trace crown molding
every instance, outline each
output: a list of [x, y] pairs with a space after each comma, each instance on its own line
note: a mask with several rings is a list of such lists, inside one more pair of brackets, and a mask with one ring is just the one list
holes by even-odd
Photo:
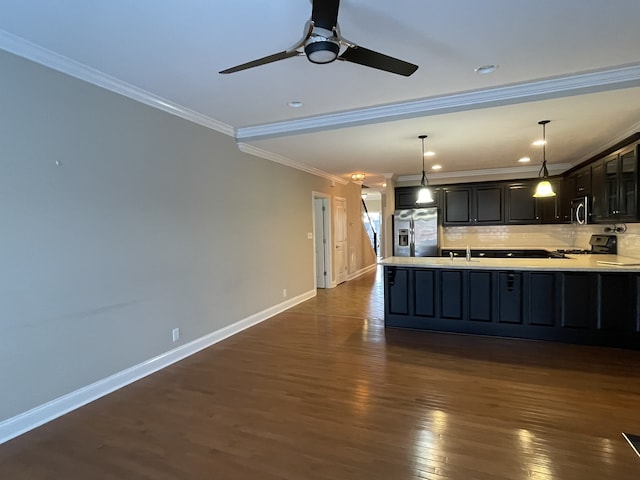
[[0, 48], [11, 53], [47, 67], [105, 89], [122, 95], [131, 99], [229, 136], [235, 137], [235, 129], [231, 126], [194, 111], [111, 76], [42, 47], [10, 33], [0, 29]]
[[343, 185], [350, 183], [343, 178], [330, 174], [321, 170], [295, 161], [288, 158], [260, 148], [238, 141], [237, 146], [242, 152], [268, 160], [302, 171], [312, 174]]
[[[464, 178], [473, 177], [477, 178], [504, 175], [508, 175], [514, 178], [526, 178], [530, 176], [538, 176], [540, 165], [534, 165], [519, 167], [512, 167], [459, 171], [451, 172], [433, 173], [429, 174], [428, 178], [430, 182], [436, 180], [445, 180], [453, 178]], [[573, 165], [567, 163], [547, 164], [550, 175], [557, 175], [569, 169]], [[412, 181], [421, 181], [421, 175], [410, 175], [406, 176], [401, 176], [397, 177], [397, 181], [401, 182]]]
[[640, 63], [610, 69], [548, 79], [482, 90], [428, 98], [420, 100], [379, 106], [281, 122], [238, 128], [235, 135], [238, 140], [255, 140], [293, 134], [341, 128], [365, 124], [462, 111], [471, 109], [520, 103], [563, 96], [590, 93], [601, 91], [640, 86]]
[[578, 165], [598, 155], [621, 142], [631, 136], [640, 132], [640, 121], [617, 135], [613, 139], [606, 143], [601, 145], [596, 148], [585, 154], [575, 162], [573, 166]]

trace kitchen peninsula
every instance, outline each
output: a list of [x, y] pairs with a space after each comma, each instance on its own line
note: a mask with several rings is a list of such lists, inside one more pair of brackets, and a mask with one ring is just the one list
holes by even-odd
[[640, 349], [640, 259], [615, 255], [569, 255], [565, 258], [472, 258], [469, 262], [463, 257], [390, 257], [379, 262], [384, 266], [385, 326], [473, 334], [488, 335]]

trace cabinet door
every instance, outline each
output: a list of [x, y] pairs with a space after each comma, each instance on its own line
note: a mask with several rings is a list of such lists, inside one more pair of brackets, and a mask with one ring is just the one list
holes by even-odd
[[478, 187], [474, 187], [474, 206], [475, 214], [474, 223], [479, 224], [500, 224], [504, 222], [503, 209], [503, 189], [501, 185], [496, 186]]
[[414, 287], [415, 315], [417, 316], [428, 317], [435, 317], [436, 314], [435, 303], [436, 270], [430, 270], [416, 269], [414, 272]]
[[444, 190], [444, 216], [443, 223], [446, 225], [467, 225], [471, 223], [471, 188], [452, 188]]
[[529, 272], [528, 303], [528, 323], [532, 325], [549, 326], [554, 326], [556, 322], [556, 274], [544, 272]]
[[635, 305], [626, 299], [634, 298], [636, 289], [635, 279], [633, 275], [629, 274], [614, 274], [604, 273], [599, 275], [600, 292], [598, 328], [600, 330], [624, 333], [634, 333], [636, 329], [635, 312]]
[[576, 193], [575, 197], [586, 195], [592, 193], [592, 183], [591, 166], [588, 166], [576, 172]]
[[562, 321], [561, 326], [565, 328], [594, 329], [596, 325], [596, 273], [564, 273], [562, 277], [562, 292], [563, 304]]
[[[571, 219], [571, 201], [579, 196], [577, 190], [577, 174], [571, 174], [563, 179], [563, 186], [561, 194], [560, 213], [562, 218], [562, 222], [566, 223], [570, 223]], [[589, 171], [590, 173], [590, 166]]]
[[598, 222], [604, 221], [608, 219], [606, 203], [606, 198], [607, 194], [605, 188], [605, 179], [604, 164], [601, 160], [592, 165], [591, 171], [592, 181], [592, 217], [593, 221]]
[[522, 323], [522, 272], [499, 272], [499, 280], [498, 321], [502, 323]]
[[536, 186], [532, 183], [515, 183], [507, 186], [506, 191], [506, 222], [509, 224], [530, 224], [538, 222], [537, 205], [536, 199], [532, 196]]
[[493, 273], [489, 271], [477, 271], [471, 270], [469, 273], [469, 312], [468, 319], [472, 321], [492, 321], [492, 311]]
[[416, 208], [416, 202], [418, 193], [418, 189], [415, 187], [399, 187], [395, 189], [395, 209], [407, 209]]
[[386, 313], [400, 315], [409, 315], [409, 309], [408, 293], [409, 285], [409, 270], [391, 266], [385, 268], [385, 296], [386, 302], [385, 309]]
[[407, 209], [438, 206], [441, 187], [430, 187], [434, 201], [428, 204], [417, 204], [418, 193], [421, 188], [420, 186], [412, 186], [408, 187], [396, 187], [394, 191], [395, 201], [395, 209]]
[[619, 182], [618, 195], [619, 193], [618, 203], [619, 207], [618, 216], [623, 219], [636, 220], [638, 215], [638, 198], [637, 194], [638, 182], [638, 171], [637, 167], [638, 161], [636, 145], [632, 149], [621, 152], [619, 159]]
[[604, 173], [605, 177], [604, 184], [604, 191], [605, 213], [606, 217], [611, 218], [616, 216], [619, 212], [620, 207], [618, 202], [619, 198], [619, 193], [618, 189], [619, 185], [618, 180], [618, 156], [615, 155], [604, 160]]
[[540, 223], [549, 224], [560, 223], [564, 221], [563, 214], [563, 194], [562, 196], [563, 186], [562, 179], [558, 178], [553, 178], [549, 180], [556, 195], [553, 197], [540, 198], [536, 199], [538, 207]]
[[445, 318], [462, 320], [464, 311], [463, 307], [464, 303], [464, 276], [465, 272], [461, 270], [444, 270], [440, 272], [440, 278], [441, 286], [440, 290], [441, 300], [441, 317]]

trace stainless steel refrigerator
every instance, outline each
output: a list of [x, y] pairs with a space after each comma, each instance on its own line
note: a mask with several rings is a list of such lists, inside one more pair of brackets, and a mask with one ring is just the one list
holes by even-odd
[[396, 210], [393, 217], [394, 239], [394, 247], [393, 252], [394, 256], [407, 256], [416, 257], [439, 256], [438, 243], [438, 223], [437, 208], [433, 207], [431, 208], [422, 208], [403, 210]]

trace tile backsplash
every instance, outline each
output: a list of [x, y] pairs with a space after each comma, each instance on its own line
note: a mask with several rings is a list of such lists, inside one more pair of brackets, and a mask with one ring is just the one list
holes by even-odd
[[[472, 248], [542, 248], [554, 250], [560, 248], [571, 248], [590, 249], [589, 240], [592, 234], [598, 234], [605, 233], [605, 227], [615, 228], [615, 225], [566, 225], [507, 225], [485, 226], [445, 227], [441, 228], [441, 239], [440, 244], [442, 248], [464, 248], [467, 244]], [[618, 254], [621, 255], [640, 258], [640, 223], [626, 224], [627, 232], [617, 234], [618, 240]]]

